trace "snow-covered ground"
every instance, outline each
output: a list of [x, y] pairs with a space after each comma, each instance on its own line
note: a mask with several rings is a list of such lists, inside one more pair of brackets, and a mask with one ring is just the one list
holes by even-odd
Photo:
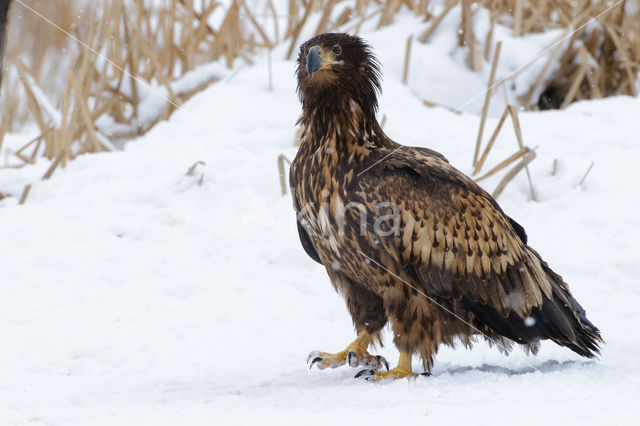
[[[526, 177], [520, 174], [499, 199], [503, 209], [527, 229], [531, 245], [563, 276], [606, 340], [601, 360], [589, 361], [548, 342], [535, 358], [516, 350], [508, 357], [480, 342], [473, 350], [442, 348], [432, 377], [378, 384], [353, 379], [356, 369], [309, 370], [305, 362], [309, 350], [340, 351], [355, 335], [342, 299], [332, 290], [323, 268], [307, 257], [299, 243], [289, 196], [281, 197], [275, 158], [282, 153], [293, 159], [294, 123], [299, 115], [292, 61], [281, 61], [286, 46], [273, 51], [274, 92], [268, 91], [266, 58], [196, 96], [170, 119], [119, 152], [85, 156], [56, 171], [50, 181], [39, 180], [49, 165], [45, 160], [22, 170], [0, 170], [0, 191], [15, 195], [0, 202], [0, 342], [0, 424], [59, 425], [368, 424], [430, 423], [440, 425], [475, 424], [512, 425], [633, 425], [640, 416], [639, 336], [640, 210], [640, 99], [618, 98], [575, 104], [564, 111], [520, 114], [525, 143], [538, 149], [531, 171], [538, 201], [530, 201]], [[485, 76], [473, 84], [456, 80], [469, 73], [443, 49], [415, 50], [409, 86], [400, 85], [403, 46], [408, 34], [418, 32], [417, 23], [409, 18], [387, 30], [365, 33], [381, 56], [385, 80], [380, 113], [387, 116], [385, 131], [399, 142], [430, 147], [444, 153], [454, 165], [468, 173], [479, 120], [476, 114], [455, 115], [444, 108], [424, 108], [420, 96], [436, 77], [452, 108], [484, 90]], [[517, 144], [508, 122], [489, 159], [490, 167], [516, 151]], [[387, 346], [376, 351], [395, 364], [398, 354], [387, 335]], [[17, 206], [17, 199], [26, 183], [34, 184], [25, 205]], [[30, 135], [9, 135], [4, 148], [16, 147]], [[191, 177], [184, 174], [196, 161], [204, 161]], [[596, 163], [582, 185], [577, 185], [592, 161]], [[449, 74], [428, 64], [443, 64], [449, 60]], [[498, 120], [488, 120], [485, 141]], [[499, 177], [482, 183], [492, 191]], [[553, 160], [558, 159], [557, 173], [551, 174]]]

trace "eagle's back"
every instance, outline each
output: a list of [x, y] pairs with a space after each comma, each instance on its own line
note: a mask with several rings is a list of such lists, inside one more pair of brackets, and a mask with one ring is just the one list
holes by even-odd
[[475, 335], [487, 327], [491, 332], [523, 344], [533, 344], [542, 339], [551, 339], [584, 356], [593, 356], [598, 352], [599, 332], [586, 318], [583, 309], [572, 296], [567, 285], [527, 243], [527, 238], [523, 228], [504, 213], [493, 198], [468, 177], [450, 165], [441, 157], [419, 148], [403, 147], [389, 156], [360, 183], [360, 192], [372, 212], [375, 204], [381, 200], [387, 200], [398, 208], [397, 232], [381, 237], [381, 245], [401, 270], [410, 277], [407, 283], [420, 289], [425, 297], [436, 303], [446, 302], [458, 317], [467, 321]]

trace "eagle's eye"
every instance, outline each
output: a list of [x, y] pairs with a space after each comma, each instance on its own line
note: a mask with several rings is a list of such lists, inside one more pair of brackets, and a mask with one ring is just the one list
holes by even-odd
[[333, 46], [332, 51], [336, 56], [338, 56], [342, 53], [342, 49], [340, 45], [336, 44], [337, 45]]

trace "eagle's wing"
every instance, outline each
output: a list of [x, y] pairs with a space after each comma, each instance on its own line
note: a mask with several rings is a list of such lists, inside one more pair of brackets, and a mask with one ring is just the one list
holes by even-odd
[[300, 241], [305, 251], [312, 259], [318, 263], [322, 264], [319, 256], [307, 232], [299, 219], [297, 219], [297, 228]]
[[428, 295], [459, 300], [463, 298], [468, 302], [488, 306], [507, 318], [512, 311], [522, 318], [529, 316], [533, 308], [542, 308], [544, 295], [548, 299], [552, 298], [553, 284], [537, 254], [526, 246], [526, 235], [523, 228], [505, 214], [493, 199], [472, 180], [451, 166], [443, 158], [423, 149], [404, 147], [391, 155], [369, 172], [371, 176], [359, 183], [370, 211], [376, 212], [376, 200], [386, 200], [397, 206], [398, 220], [388, 224], [398, 226], [395, 233], [379, 237], [382, 245], [395, 261], [420, 284]]
[[548, 338], [584, 356], [593, 357], [598, 352], [599, 332], [587, 319], [584, 310], [572, 296], [562, 278], [550, 269], [535, 251], [526, 245], [525, 230], [503, 212], [493, 198], [469, 178], [454, 168], [443, 158], [423, 149], [401, 147], [369, 171], [366, 179], [359, 180], [360, 195], [378, 223], [378, 230], [373, 229], [374, 237], [397, 265], [389, 265], [389, 270], [400, 268], [417, 284], [431, 300], [444, 299], [454, 300], [497, 333], [521, 343], [529, 343]]

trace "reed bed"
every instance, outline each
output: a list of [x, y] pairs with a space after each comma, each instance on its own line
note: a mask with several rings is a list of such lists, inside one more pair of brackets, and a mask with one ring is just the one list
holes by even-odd
[[[424, 21], [424, 32], [406, 39], [403, 81], [407, 82], [412, 44], [427, 43], [446, 17], [453, 13], [459, 14], [458, 43], [468, 54], [467, 64], [471, 70], [480, 70], [488, 62], [494, 67], [497, 60], [493, 31], [496, 24], [510, 26], [517, 37], [554, 29], [563, 29], [568, 39], [554, 48], [546, 64], [527, 92], [517, 101], [526, 108], [564, 108], [573, 101], [622, 94], [635, 96], [640, 65], [640, 9], [638, 0], [442, 0], [291, 0], [285, 2], [241, 0], [218, 1], [212, 0], [107, 0], [100, 2], [85, 0], [14, 0], [10, 18], [5, 76], [2, 89], [2, 120], [0, 124], [0, 147], [5, 132], [19, 130], [28, 123], [36, 123], [39, 135], [11, 154], [14, 160], [8, 167], [20, 167], [36, 162], [41, 156], [52, 160], [51, 167], [43, 177], [48, 178], [56, 169], [81, 154], [117, 149], [127, 140], [142, 134], [167, 117], [188, 98], [217, 80], [219, 76], [204, 73], [198, 84], [181, 84], [182, 78], [200, 65], [221, 59], [229, 68], [238, 60], [251, 65], [255, 52], [283, 44], [287, 47], [285, 56], [291, 59], [300, 41], [302, 29], [307, 27], [312, 16], [317, 16], [314, 32], [339, 31], [358, 33], [366, 22], [379, 28], [393, 24], [399, 12], [410, 12]], [[474, 172], [479, 173], [478, 163], [487, 107], [498, 83], [493, 69], [474, 157]], [[510, 163], [524, 170], [534, 156], [533, 151], [520, 144], [517, 157]], [[490, 26], [486, 34], [475, 33], [473, 24], [482, 9], [488, 11]], [[162, 100], [149, 108], [148, 93], [160, 92]], [[506, 113], [516, 123], [518, 113], [508, 109]], [[214, 13], [222, 18], [211, 24]]]

